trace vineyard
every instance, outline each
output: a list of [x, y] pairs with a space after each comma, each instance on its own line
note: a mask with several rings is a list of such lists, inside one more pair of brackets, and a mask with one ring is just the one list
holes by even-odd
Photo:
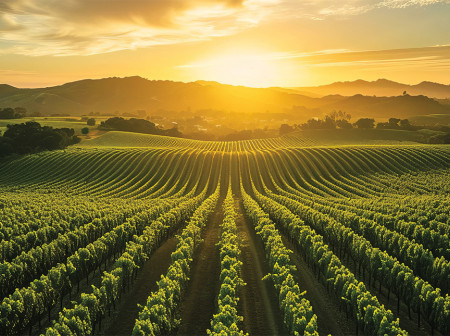
[[325, 146], [295, 136], [234, 142], [208, 142], [166, 137], [129, 135], [127, 144], [120, 132], [111, 132], [76, 148], [23, 156], [0, 163], [0, 335], [271, 335], [278, 334], [301, 335], [349, 334], [378, 335], [450, 335], [450, 147], [443, 145], [371, 145]]

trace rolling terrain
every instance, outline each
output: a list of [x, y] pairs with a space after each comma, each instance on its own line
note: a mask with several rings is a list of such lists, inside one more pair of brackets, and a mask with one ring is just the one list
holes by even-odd
[[[450, 106], [423, 95], [428, 94], [434, 97], [429, 91], [416, 94], [405, 88], [411, 95], [403, 95], [402, 88], [384, 97], [374, 96], [375, 94], [357, 86], [350, 91], [340, 91], [341, 85], [331, 85], [324, 97], [310, 96], [305, 92], [275, 88], [254, 88], [201, 81], [188, 83], [167, 81], [149, 80], [139, 77], [126, 77], [124, 78], [107, 78], [95, 80], [83, 80], [52, 87], [28, 89], [17, 88], [7, 85], [0, 85], [0, 107], [22, 107], [27, 109], [28, 113], [59, 114], [78, 116], [93, 113], [120, 115], [124, 113], [135, 113], [140, 110], [150, 115], [164, 115], [190, 117], [201, 115], [216, 117], [225, 116], [230, 113], [235, 114], [260, 114], [259, 119], [275, 119], [279, 115], [292, 120], [299, 121], [322, 116], [336, 110], [342, 110], [351, 114], [354, 120], [361, 117], [370, 117], [386, 119], [391, 117], [404, 118], [427, 114], [450, 114]], [[351, 84], [343, 83], [342, 87], [347, 88]], [[443, 98], [449, 97], [445, 93]]]
[[[363, 144], [357, 141], [337, 142], [335, 138], [305, 133], [270, 139], [232, 142], [212, 142], [118, 132], [109, 133], [63, 151], [43, 152], [0, 162], [0, 267], [1, 273], [0, 334], [90, 335], [243, 334], [279, 334], [332, 335], [361, 334], [416, 335], [449, 334], [450, 217], [450, 147], [443, 145], [399, 144], [399, 135], [394, 142]], [[412, 142], [403, 133], [401, 139]]]
[[307, 87], [291, 88], [294, 90], [306, 95], [310, 94], [323, 95], [337, 94], [345, 96], [350, 96], [360, 94], [370, 96], [401, 96], [405, 90], [408, 94], [415, 95], [422, 95], [435, 98], [446, 99], [450, 97], [450, 85], [443, 84], [426, 81], [413, 85], [404, 84], [384, 79], [379, 79], [375, 81], [368, 81], [360, 80], [345, 82], [336, 82], [331, 84], [312, 87]]

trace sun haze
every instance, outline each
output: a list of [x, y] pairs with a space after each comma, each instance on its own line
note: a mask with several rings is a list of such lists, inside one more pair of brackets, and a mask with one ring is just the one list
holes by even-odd
[[225, 84], [240, 85], [254, 87], [263, 87], [272, 86], [283, 81], [282, 75], [279, 68], [279, 64], [272, 59], [263, 52], [254, 51], [252, 52], [242, 52], [238, 49], [234, 49], [221, 54], [217, 54], [209, 56], [198, 62], [180, 66], [180, 68], [185, 68], [186, 71], [190, 71], [192, 75], [207, 80], [213, 80]]

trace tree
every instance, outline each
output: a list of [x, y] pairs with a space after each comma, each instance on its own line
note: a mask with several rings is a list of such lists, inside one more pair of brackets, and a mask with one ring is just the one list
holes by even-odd
[[398, 123], [400, 122], [400, 119], [396, 118], [390, 118], [389, 121], [389, 126], [391, 126], [391, 128], [397, 128], [399, 127]]
[[179, 131], [177, 127], [173, 127], [173, 128], [166, 130], [165, 129], [165, 134], [163, 135], [174, 137], [182, 137], [182, 133]]
[[0, 108], [0, 119], [14, 119], [21, 118], [25, 116], [27, 111], [25, 108], [20, 107], [12, 108], [9, 107], [5, 108]]
[[285, 134], [290, 133], [294, 131], [294, 128], [291, 126], [287, 124], [282, 124], [279, 129], [279, 134], [280, 136]]
[[3, 137], [0, 139], [0, 155], [2, 156], [14, 153], [23, 154], [37, 152], [47, 150], [64, 149], [69, 145], [74, 144], [79, 142], [79, 138], [74, 135], [74, 130], [67, 128], [55, 128], [47, 126], [41, 126], [39, 123], [30, 121], [25, 123], [8, 125]]
[[89, 132], [89, 128], [87, 127], [85, 127], [81, 129], [81, 133], [84, 135], [87, 135]]
[[175, 127], [171, 129], [166, 130], [158, 128], [154, 123], [147, 120], [143, 119], [132, 118], [127, 120], [121, 117], [114, 117], [101, 122], [99, 128], [112, 129], [122, 131], [150, 134], [166, 135], [167, 136], [182, 137], [182, 133]]
[[88, 118], [87, 121], [87, 125], [90, 126], [95, 126], [96, 122], [95, 118]]
[[361, 118], [356, 122], [354, 124], [357, 128], [364, 129], [369, 129], [374, 128], [375, 120], [372, 118]]
[[3, 108], [5, 109], [0, 109], [0, 119], [12, 119], [16, 118], [16, 115], [14, 109], [10, 108]]
[[400, 127], [406, 129], [410, 129], [412, 127], [408, 119], [403, 119], [401, 120], [400, 121]]
[[352, 124], [348, 121], [344, 119], [340, 120], [338, 120], [336, 121], [336, 125], [338, 128], [345, 129], [349, 129], [353, 128]]
[[342, 110], [336, 111], [334, 109], [334, 111], [330, 113], [329, 117], [333, 120], [336, 121], [341, 120], [350, 121], [351, 117], [351, 115], [345, 112], [341, 111]]
[[25, 108], [21, 107], [18, 107], [14, 108], [14, 110], [16, 118], [20, 118], [24, 117], [27, 113], [27, 110]]

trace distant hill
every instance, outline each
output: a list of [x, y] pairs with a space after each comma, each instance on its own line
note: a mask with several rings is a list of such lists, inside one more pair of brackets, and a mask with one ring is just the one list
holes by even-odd
[[83, 115], [92, 112], [107, 114], [135, 113], [143, 110], [150, 115], [161, 114], [168, 115], [173, 114], [184, 117], [210, 113], [216, 117], [223, 113], [260, 113], [262, 120], [274, 113], [285, 115], [291, 120], [305, 120], [312, 117], [320, 117], [334, 110], [343, 110], [351, 114], [354, 119], [361, 117], [390, 118], [394, 116], [404, 118], [411, 116], [434, 114], [450, 114], [450, 105], [442, 104], [435, 100], [424, 96], [400, 95], [393, 97], [382, 97], [364, 96], [360, 94], [348, 97], [341, 95], [330, 95], [319, 98], [297, 93], [293, 90], [276, 88], [253, 88], [202, 81], [188, 83], [145, 79], [140, 77], [127, 77], [125, 78], [109, 78], [94, 80], [87, 79], [53, 87], [30, 89], [21, 89], [6, 85], [0, 85], [0, 107], [25, 107], [29, 113]]
[[163, 111], [172, 111], [176, 112], [214, 109], [220, 111], [248, 112], [253, 113], [270, 111], [271, 112], [282, 112], [284, 108], [296, 105], [308, 106], [314, 104], [313, 100], [309, 97], [296, 94], [289, 94], [269, 89], [258, 89], [239, 86], [224, 85], [213, 82], [197, 82], [187, 83], [168, 81], [157, 81], [149, 80], [139, 77], [128, 77], [124, 78], [110, 78], [95, 80], [87, 79], [53, 87], [32, 89], [20, 89], [9, 87], [5, 89], [0, 89], [0, 107], [15, 106], [25, 107], [30, 112], [52, 113], [77, 115], [86, 114], [90, 112], [111, 113], [132, 113], [138, 110], [144, 110], [151, 114]]
[[[418, 115], [418, 111], [422, 111], [424, 115], [433, 114], [449, 114], [450, 106], [441, 104], [435, 100], [421, 95], [417, 96], [401, 95], [403, 96], [384, 97], [364, 96], [359, 94], [350, 97], [346, 97], [338, 101], [323, 107], [325, 110], [327, 106], [330, 109], [338, 109], [344, 111], [351, 111], [352, 115], [363, 117], [383, 118], [384, 117], [394, 116], [398, 118], [409, 118]], [[442, 111], [440, 112], [429, 112], [431, 111]]]
[[384, 79], [379, 79], [375, 81], [368, 81], [360, 80], [344, 82], [336, 82], [331, 84], [314, 87], [309, 87], [289, 88], [292, 90], [305, 93], [318, 94], [323, 96], [333, 94], [337, 94], [347, 96], [351, 96], [356, 94], [382, 96], [397, 96], [402, 95], [404, 91], [411, 95], [424, 95], [430, 97], [443, 99], [450, 98], [450, 85], [441, 84], [432, 82], [424, 81], [416, 85], [412, 85], [404, 84]]

